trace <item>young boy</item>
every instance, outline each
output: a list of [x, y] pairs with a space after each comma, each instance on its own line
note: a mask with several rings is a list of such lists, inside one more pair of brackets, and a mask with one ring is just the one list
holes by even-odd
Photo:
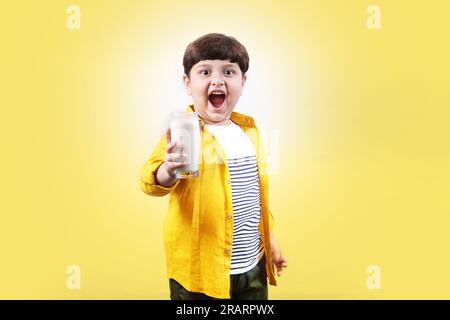
[[267, 277], [271, 285], [276, 285], [274, 265], [279, 276], [287, 265], [287, 260], [282, 256], [273, 232], [273, 219], [268, 206], [268, 192], [267, 169], [259, 133], [253, 118], [233, 111], [241, 95], [247, 76], [249, 58], [245, 47], [232, 37], [214, 33], [201, 37], [187, 46], [183, 59], [184, 73], [183, 79], [187, 92], [193, 99], [193, 103], [185, 111], [198, 113], [201, 137], [201, 152], [198, 177], [186, 179], [176, 179], [175, 170], [183, 166], [186, 158], [174, 150], [182, 145], [171, 142], [169, 128], [141, 170], [140, 181], [141, 188], [147, 195], [160, 196], [170, 193], [169, 209], [164, 221], [164, 240], [171, 299], [256, 299], [263, 300], [268, 298]]

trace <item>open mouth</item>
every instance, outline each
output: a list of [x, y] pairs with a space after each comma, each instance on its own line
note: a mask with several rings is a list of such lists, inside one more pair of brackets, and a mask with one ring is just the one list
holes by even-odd
[[226, 95], [223, 91], [219, 90], [214, 90], [208, 95], [208, 99], [212, 106], [216, 109], [220, 109], [223, 105], [225, 101]]

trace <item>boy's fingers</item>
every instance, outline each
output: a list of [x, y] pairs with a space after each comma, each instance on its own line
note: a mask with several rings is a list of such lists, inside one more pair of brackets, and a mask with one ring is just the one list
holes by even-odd
[[181, 142], [177, 142], [176, 141], [172, 142], [171, 141], [168, 145], [167, 143], [166, 149], [166, 153], [171, 153], [175, 152], [175, 148], [177, 148], [182, 149], [183, 145]]
[[172, 153], [176, 153], [178, 152], [178, 148], [177, 150], [175, 149], [180, 147], [180, 143], [174, 141], [167, 145], [166, 149], [166, 153], [168, 154]]
[[276, 271], [277, 276], [281, 276], [283, 273], [283, 269], [287, 267], [287, 260], [286, 260], [283, 258], [279, 259], [281, 260], [276, 261], [275, 260], [273, 264], [274, 268], [274, 271]]
[[288, 263], [280, 262], [276, 264], [277, 268], [285, 268], [289, 265], [286, 264]]
[[169, 144], [171, 143], [171, 134], [170, 127], [169, 127], [166, 132], [166, 143]]
[[283, 273], [283, 269], [280, 265], [277, 269], [278, 274], [279, 276]]
[[166, 161], [169, 162], [183, 163], [187, 160], [187, 156], [184, 154], [172, 153], [170, 153], [166, 155]]
[[177, 153], [166, 154], [166, 163], [172, 165], [177, 166], [186, 164], [187, 157], [185, 155], [175, 154]]
[[169, 142], [171, 143], [167, 144], [166, 149], [166, 153], [172, 153], [173, 150], [176, 145], [176, 142]]
[[166, 154], [167, 154], [171, 153], [171, 149], [172, 150], [174, 146], [173, 147], [173, 143], [170, 143], [166, 145]]
[[166, 164], [168, 171], [173, 171], [178, 168], [182, 167], [185, 165], [182, 163], [170, 162]]
[[170, 163], [173, 162], [174, 162], [174, 157], [176, 154], [171, 153], [167, 153], [165, 158], [166, 162]]
[[277, 276], [281, 276], [282, 275], [282, 271], [284, 269], [280, 266], [276, 265], [276, 268]]

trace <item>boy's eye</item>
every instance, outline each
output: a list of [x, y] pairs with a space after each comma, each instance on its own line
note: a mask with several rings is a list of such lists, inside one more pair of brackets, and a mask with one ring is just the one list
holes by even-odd
[[225, 73], [227, 76], [232, 75], [234, 72], [234, 70], [227, 70]]
[[202, 75], [207, 76], [209, 73], [209, 71], [207, 70], [202, 70], [201, 73]]

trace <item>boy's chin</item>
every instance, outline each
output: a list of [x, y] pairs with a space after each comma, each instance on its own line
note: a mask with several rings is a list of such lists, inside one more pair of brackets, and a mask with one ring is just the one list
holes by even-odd
[[208, 122], [213, 122], [215, 123], [224, 121], [228, 119], [227, 114], [229, 113], [225, 111], [225, 110], [221, 112], [211, 112], [208, 107], [208, 111], [206, 115], [208, 119], [207, 118]]
[[209, 113], [207, 116], [208, 123], [209, 122], [220, 122], [225, 120], [228, 118], [223, 114], [213, 114]]

